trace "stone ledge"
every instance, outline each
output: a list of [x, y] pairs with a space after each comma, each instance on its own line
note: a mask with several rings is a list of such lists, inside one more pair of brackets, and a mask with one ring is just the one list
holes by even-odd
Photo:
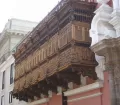
[[74, 102], [80, 100], [91, 98], [95, 97], [100, 96], [103, 94], [99, 92], [100, 93], [96, 93], [91, 95], [86, 96], [73, 99], [66, 101], [69, 102]]
[[120, 37], [116, 38], [114, 38], [104, 39], [97, 43], [92, 46], [91, 45], [91, 50], [97, 54], [97, 55], [101, 56], [105, 56], [106, 53], [110, 53], [110, 52], [112, 48], [112, 53], [114, 49], [117, 48], [119, 49], [120, 43]]
[[68, 91], [64, 92], [65, 97], [66, 96], [70, 96], [82, 93], [90, 91], [95, 89], [99, 89], [99, 88], [103, 87], [103, 82], [101, 81], [97, 82], [96, 82], [92, 84], [81, 87]]
[[49, 98], [46, 98], [36, 101], [33, 102], [28, 105], [35, 105], [47, 103], [49, 100]]

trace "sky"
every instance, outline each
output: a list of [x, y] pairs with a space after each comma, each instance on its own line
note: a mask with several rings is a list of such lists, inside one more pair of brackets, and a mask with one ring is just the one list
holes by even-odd
[[58, 2], [60, 0], [0, 0], [0, 32], [2, 32], [3, 28], [4, 30], [5, 25], [8, 21], [8, 19], [15, 18], [19, 19], [32, 21], [36, 22], [40, 22], [48, 13], [49, 12], [53, 9]]

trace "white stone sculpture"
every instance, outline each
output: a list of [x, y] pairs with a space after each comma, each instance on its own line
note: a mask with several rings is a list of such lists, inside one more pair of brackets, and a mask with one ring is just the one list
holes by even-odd
[[[116, 33], [114, 28], [113, 27], [109, 22], [111, 19], [111, 14], [113, 11], [112, 7], [111, 7], [107, 4], [106, 3], [110, 1], [108, 0], [97, 0], [97, 2], [103, 4], [95, 11], [95, 15], [92, 21], [91, 26], [90, 35], [92, 38], [92, 43], [91, 47], [92, 46], [100, 41], [104, 39], [108, 39], [111, 38], [116, 37]], [[104, 80], [104, 73], [103, 73], [105, 69], [104, 66], [105, 58], [103, 56], [99, 56], [97, 55], [95, 56], [98, 63], [98, 66], [96, 67], [96, 71], [98, 78], [98, 79], [103, 80]]]

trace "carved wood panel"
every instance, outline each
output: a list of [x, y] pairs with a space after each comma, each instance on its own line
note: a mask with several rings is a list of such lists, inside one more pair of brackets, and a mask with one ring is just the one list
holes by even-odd
[[[19, 89], [22, 90], [23, 88], [27, 88], [30, 86], [35, 84], [56, 73], [56, 72], [60, 72], [57, 70], [65, 70], [63, 69], [73, 63], [81, 64], [81, 63], [85, 65], [88, 64], [93, 64], [97, 63], [94, 60], [94, 53], [87, 47], [78, 46], [74, 45], [71, 48], [71, 42], [74, 40], [78, 41], [83, 41], [83, 42], [87, 41], [87, 37], [89, 39], [88, 31], [88, 27], [86, 24], [82, 26], [79, 24], [78, 23], [73, 25], [74, 24], [69, 23], [62, 29], [52, 37], [46, 41], [43, 45], [39, 46], [37, 50], [36, 50], [28, 56], [22, 61], [18, 64], [16, 64], [16, 70], [15, 77], [15, 81], [19, 81]], [[66, 46], [69, 44], [69, 47]], [[16, 89], [16, 84], [15, 87]], [[64, 51], [63, 49], [64, 47]], [[20, 83], [21, 82], [23, 83]]]
[[[28, 93], [32, 88], [37, 89], [38, 84], [42, 82], [42, 87], [47, 87], [42, 90], [45, 94], [49, 88], [48, 89], [48, 85], [44, 86], [46, 84], [46, 80], [53, 76], [57, 77], [59, 75], [53, 75], [57, 72], [61, 73], [61, 78], [65, 77], [67, 76], [63, 74], [68, 70], [72, 70], [76, 64], [79, 69], [78, 72], [82, 72], [85, 76], [91, 76], [91, 77], [95, 75], [94, 68], [96, 64], [95, 57], [94, 59], [94, 54], [88, 47], [82, 46], [85, 45], [90, 46], [91, 38], [90, 40], [89, 33], [89, 29], [90, 25], [89, 23], [91, 20], [93, 16], [93, 7], [95, 8], [96, 3], [89, 3], [89, 5], [88, 6], [88, 1], [86, 2], [87, 1], [80, 2], [80, 0], [76, 0], [71, 2], [71, 0], [67, 1], [62, 0], [61, 4], [60, 4], [52, 10], [52, 11], [30, 34], [17, 49], [17, 52], [13, 55], [15, 55], [16, 63], [15, 81], [14, 92], [18, 93], [17, 99], [18, 98], [21, 100], [26, 93], [24, 95], [23, 91], [25, 93], [28, 88]], [[59, 78], [60, 82], [62, 86], [67, 88], [67, 80]], [[38, 93], [33, 91], [33, 96]], [[70, 80], [72, 79], [69, 74], [69, 76], [68, 76]], [[25, 99], [26, 101], [26, 95], [25, 97], [24, 101]], [[52, 84], [51, 87], [53, 88]]]

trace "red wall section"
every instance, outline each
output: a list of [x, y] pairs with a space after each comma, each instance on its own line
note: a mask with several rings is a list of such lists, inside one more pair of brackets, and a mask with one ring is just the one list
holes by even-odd
[[49, 98], [49, 102], [48, 102], [44, 104], [38, 104], [41, 105], [62, 105], [62, 95], [59, 95], [53, 94], [52, 98]]
[[102, 95], [97, 96], [93, 97], [85, 98], [87, 99], [76, 100], [72, 102], [68, 102], [68, 105], [110, 105], [110, 100], [109, 85], [108, 76], [108, 72], [104, 72], [104, 84], [103, 88], [98, 89], [83, 93], [82, 93], [68, 97], [68, 100], [78, 99], [79, 98], [88, 96], [100, 93], [102, 93]]
[[91, 98], [90, 98], [83, 100], [72, 102], [68, 103], [68, 105], [101, 105], [101, 103], [100, 96], [97, 97]]
[[[104, 84], [103, 88], [97, 89], [87, 92], [81, 93], [76, 95], [70, 96], [69, 95], [68, 100], [78, 99], [79, 98], [88, 96], [93, 95], [100, 93], [102, 93], [102, 95], [91, 97], [85, 99], [77, 100], [76, 100], [72, 102], [68, 102], [68, 105], [110, 105], [110, 98], [109, 85], [108, 76], [108, 72], [106, 72], [108, 71], [104, 72]], [[59, 95], [53, 94], [52, 98], [50, 98], [49, 102], [44, 104], [40, 104], [43, 105], [62, 105], [62, 95]]]
[[51, 97], [49, 103], [48, 105], [62, 105], [62, 95], [53, 95], [52, 99]]
[[[98, 97], [93, 97], [80, 100], [71, 102], [68, 102], [68, 105], [101, 105], [101, 96], [96, 96]], [[100, 89], [97, 89], [95, 90], [83, 93], [77, 95], [71, 96], [68, 98], [68, 100], [75, 99], [82, 97], [84, 97], [98, 93], [100, 93]], [[96, 103], [98, 104], [95, 104]]]

